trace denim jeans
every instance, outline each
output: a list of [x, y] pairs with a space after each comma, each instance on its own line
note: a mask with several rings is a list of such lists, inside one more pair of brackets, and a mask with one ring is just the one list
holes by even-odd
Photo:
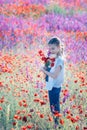
[[[52, 90], [48, 91], [49, 99], [50, 104], [50, 108], [53, 115], [55, 112], [61, 113], [60, 112], [60, 95], [61, 87], [59, 88], [54, 88], [53, 86]], [[55, 124], [57, 124], [58, 126], [59, 122], [59, 120], [58, 122], [59, 118], [60, 117], [55, 117], [53, 116]]]
[[[60, 95], [61, 87], [59, 88], [54, 88], [53, 86], [52, 90], [48, 91], [49, 99], [51, 112], [52, 112], [53, 114], [55, 110], [56, 111], [60, 113]], [[53, 111], [53, 110], [54, 110], [54, 111]]]

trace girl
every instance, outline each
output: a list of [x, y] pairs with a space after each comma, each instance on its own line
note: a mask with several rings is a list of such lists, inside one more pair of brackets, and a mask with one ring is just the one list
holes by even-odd
[[[55, 57], [55, 61], [54, 66], [49, 70], [51, 71], [47, 71], [44, 67], [40, 69], [42, 70], [41, 71], [45, 73], [49, 78], [47, 83], [46, 81], [46, 88], [48, 91], [50, 106], [51, 111], [53, 115], [58, 112], [59, 114], [60, 112], [60, 93], [62, 85], [62, 84], [64, 81], [64, 61], [62, 57], [63, 50], [61, 50], [61, 44], [59, 39], [55, 37], [56, 38], [52, 38], [48, 43], [48, 47], [49, 49], [50, 55], [54, 55]], [[55, 127], [57, 127], [58, 123], [58, 117], [56, 117], [55, 119], [54, 117]]]

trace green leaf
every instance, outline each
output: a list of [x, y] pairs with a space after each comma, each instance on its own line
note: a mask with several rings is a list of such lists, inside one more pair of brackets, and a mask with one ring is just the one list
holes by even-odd
[[47, 61], [45, 65], [47, 68], [50, 64], [50, 61]]

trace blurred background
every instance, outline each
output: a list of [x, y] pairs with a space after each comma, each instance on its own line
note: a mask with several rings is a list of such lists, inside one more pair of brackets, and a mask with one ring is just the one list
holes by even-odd
[[33, 46], [36, 47], [40, 48], [45, 46], [50, 38], [54, 36], [58, 36], [61, 40], [64, 45], [65, 50], [65, 54], [68, 61], [70, 61], [74, 63], [76, 63], [83, 60], [87, 62], [87, 50], [86, 52], [87, 44], [87, 1], [85, 0], [57, 0], [0, 0], [0, 51], [4, 50], [5, 52], [13, 49], [14, 53], [27, 53], [27, 49], [32, 49]]

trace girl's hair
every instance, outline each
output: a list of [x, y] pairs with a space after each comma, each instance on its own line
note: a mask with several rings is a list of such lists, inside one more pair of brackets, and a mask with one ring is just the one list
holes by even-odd
[[60, 40], [57, 38], [53, 38], [47, 43], [49, 44], [53, 44], [57, 46], [60, 46]]
[[48, 43], [48, 45], [52, 44], [50, 45], [55, 45], [60, 47], [60, 50], [57, 55], [60, 56], [58, 55], [62, 56], [63, 54], [63, 46], [60, 39], [56, 37], [53, 37]]

